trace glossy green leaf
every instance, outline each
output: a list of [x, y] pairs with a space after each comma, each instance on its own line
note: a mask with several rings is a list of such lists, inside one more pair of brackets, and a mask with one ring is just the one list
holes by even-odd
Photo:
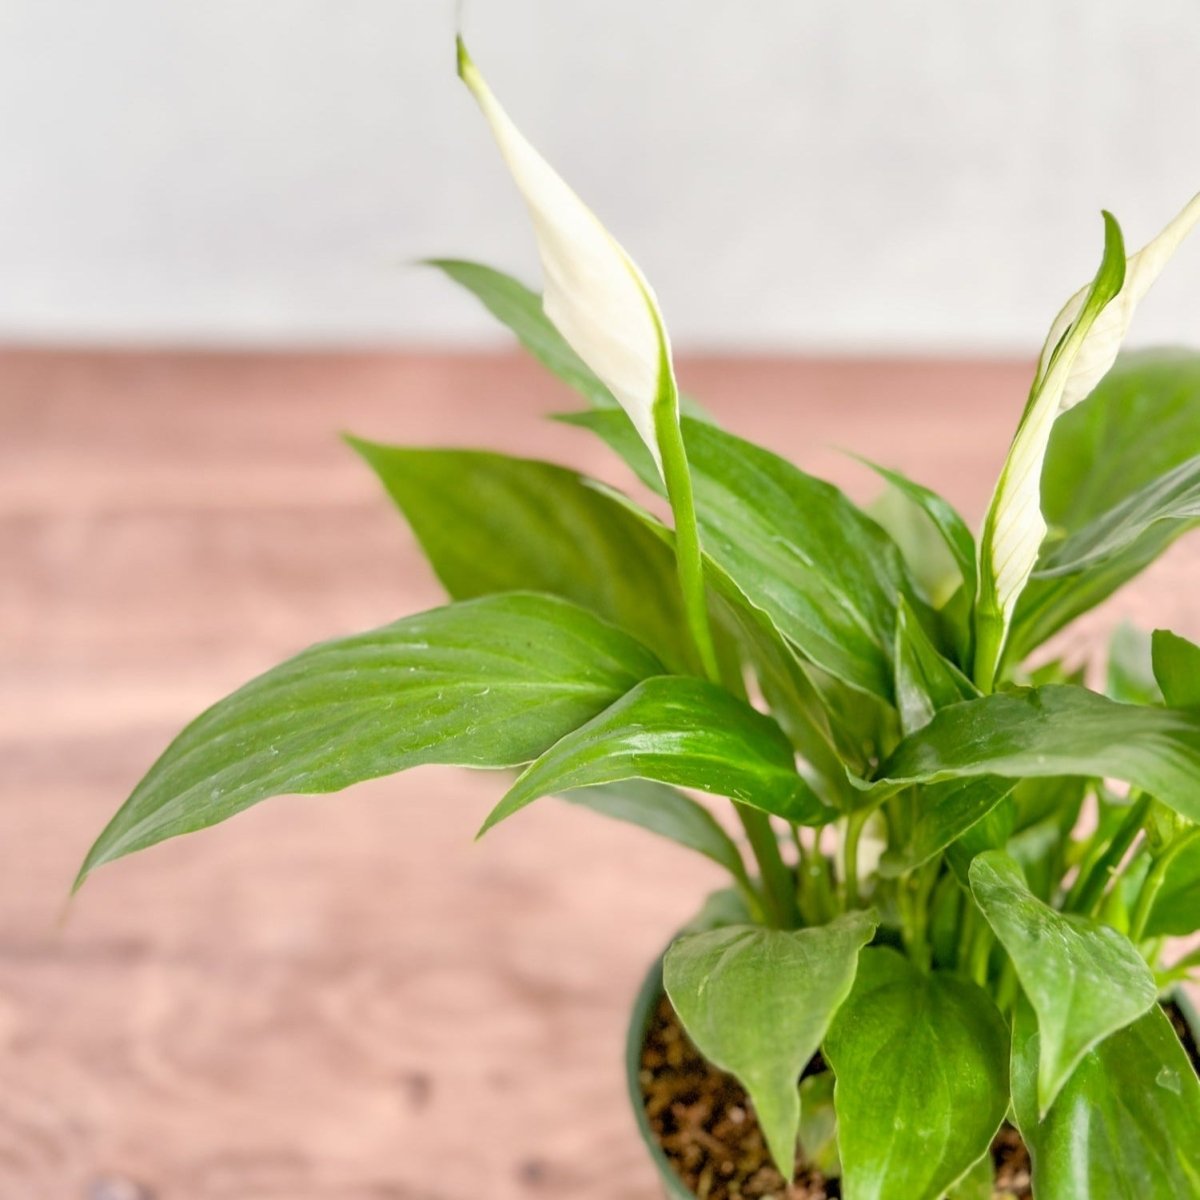
[[796, 770], [792, 746], [775, 722], [718, 686], [695, 678], [663, 676], [644, 681], [605, 711], [552, 746], [524, 772], [485, 821], [481, 834], [542, 796], [573, 789], [639, 778], [724, 796], [769, 813], [802, 823], [827, 821], [828, 812]]
[[[597, 408], [620, 410], [612, 392], [576, 353], [545, 315], [541, 295], [507, 274], [478, 263], [448, 259], [434, 259], [427, 264], [440, 270], [453, 281], [472, 293], [497, 319], [514, 333], [523, 347], [539, 362]], [[636, 437], [636, 432], [626, 418], [627, 429]]]
[[1008, 1101], [1008, 1031], [990, 998], [974, 984], [943, 972], [924, 973], [892, 949], [874, 948], [863, 951], [854, 987], [830, 1028], [823, 1050], [834, 1071], [844, 1196], [849, 1200], [938, 1200], [968, 1172], [987, 1149], [1006, 1112]]
[[987, 1151], [947, 1195], [947, 1200], [1016, 1200], [1008, 1193], [996, 1193], [995, 1187], [996, 1177], [995, 1166], [991, 1154]]
[[684, 672], [698, 668], [688, 635], [672, 548], [624, 503], [583, 476], [552, 464], [479, 451], [408, 449], [352, 440], [407, 518], [442, 584], [454, 600], [523, 588], [558, 595], [596, 612], [652, 647], [667, 666]]
[[425, 763], [500, 768], [527, 763], [646, 678], [662, 672], [657, 658], [626, 634], [573, 604], [552, 597], [513, 593], [464, 602], [412, 616], [375, 631], [318, 645], [265, 673], [208, 710], [183, 731], [157, 761], [91, 848], [76, 885], [95, 867], [165, 839], [213, 825], [272, 795], [334, 792], [352, 784]]
[[1164, 1013], [1156, 1006], [1139, 1020], [1109, 1037], [1085, 1055], [1045, 1118], [1039, 1121], [1037, 1086], [1040, 1052], [1037, 1022], [1027, 1003], [1021, 1003], [1014, 1022], [1012, 1054], [1012, 1097], [1017, 1123], [1033, 1160], [1033, 1186], [1037, 1200], [1173, 1200], [1200, 1195], [1200, 1085], [1188, 1058]]
[[1200, 518], [1200, 455], [1179, 465], [1114, 506], [1100, 517], [1051, 547], [1042, 555], [1037, 571], [1038, 578], [1053, 578], [1077, 573], [1096, 563], [1123, 553], [1158, 523], [1172, 523], [1190, 527]]
[[918, 608], [914, 586], [896, 546], [881, 529], [832, 485], [811, 477], [774, 454], [713, 427], [685, 419], [685, 438], [694, 476], [701, 540], [721, 589], [766, 614], [778, 630], [818, 667], [851, 686], [889, 699], [892, 691], [891, 660], [896, 608], [902, 595]]
[[[896, 876], [919, 866], [967, 835], [998, 808], [1014, 787], [1014, 780], [986, 774], [978, 778], [953, 779], [921, 787], [916, 820], [904, 846], [891, 848], [882, 862], [885, 875]], [[963, 848], [968, 858], [982, 848], [990, 848], [996, 840], [981, 829], [984, 836], [979, 844]]]
[[1200, 768], [1200, 715], [1178, 710], [1121, 704], [1079, 687], [1047, 686], [993, 694], [940, 711], [930, 724], [902, 743], [880, 773], [881, 779], [867, 791], [886, 794], [911, 784], [994, 775], [1015, 779], [1069, 775], [1124, 780], [1192, 819], [1200, 819], [1200, 792], [1195, 785]]
[[1200, 647], [1184, 638], [1166, 630], [1157, 630], [1152, 635], [1151, 646], [1152, 668], [1154, 676], [1168, 704], [1174, 707], [1187, 710], [1200, 709]]
[[901, 598], [896, 620], [895, 673], [895, 703], [900, 715], [901, 729], [906, 736], [926, 726], [938, 710], [966, 700], [978, 698], [979, 690], [957, 668], [937, 651], [906, 600]]
[[[1185, 461], [1200, 454], [1200, 353], [1161, 349], [1124, 354], [1086, 400], [1059, 418], [1052, 434], [1041, 482], [1043, 508], [1052, 532], [1061, 540], [1079, 532]], [[1189, 525], [1184, 522], [1158, 522], [1148, 527], [1129, 547], [1072, 575], [1042, 579], [1036, 572], [1020, 601], [1014, 619], [1009, 659], [1015, 663], [1071, 620], [1104, 600], [1161, 554]], [[1049, 554], [1057, 542], [1049, 540], [1044, 551]]]
[[724, 868], [743, 884], [748, 884], [742, 857], [736, 845], [709, 810], [692, 798], [669, 786], [638, 779], [629, 779], [617, 784], [598, 785], [565, 792], [562, 799], [605, 816], [632, 824], [703, 855]]
[[1021, 985], [1037, 1016], [1040, 1041], [1037, 1093], [1040, 1113], [1045, 1113], [1084, 1055], [1106, 1037], [1136, 1020], [1153, 1006], [1157, 993], [1153, 975], [1135, 947], [1118, 932], [1084, 916], [1060, 913], [1031, 894], [1016, 862], [1000, 851], [990, 851], [976, 857], [969, 868], [972, 893], [996, 935], [1009, 954]]
[[597, 436], [626, 463], [642, 483], [659, 494], [663, 494], [665, 490], [653, 459], [625, 414], [620, 411], [587, 410], [582, 412], [559, 414], [554, 419], [564, 424], [588, 430]]
[[870, 940], [876, 924], [873, 915], [857, 911], [834, 920], [830, 925], [785, 932], [749, 926], [727, 928], [680, 939], [669, 949], [664, 962], [664, 987], [690, 1038], [711, 1063], [735, 1075], [747, 1089], [774, 1160], [786, 1178], [792, 1178], [800, 1116], [799, 1076], [825, 1037], [831, 1020], [852, 988], [861, 948]]
[[[1127, 622], [1122, 622], [1110, 638], [1105, 691], [1110, 698], [1125, 703], [1148, 704], [1162, 703], [1163, 695], [1154, 677], [1150, 635]], [[1173, 702], [1172, 707], [1187, 707]]]

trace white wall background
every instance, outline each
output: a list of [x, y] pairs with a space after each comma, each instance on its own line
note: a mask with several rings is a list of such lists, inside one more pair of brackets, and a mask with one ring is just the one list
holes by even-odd
[[[1101, 244], [1100, 206], [1114, 209], [1134, 244], [1153, 234], [1200, 185], [1200, 7], [1195, 0], [922, 0], [473, 0], [467, 25], [474, 56], [519, 122], [629, 247], [658, 288], [677, 343], [741, 349], [1032, 351], [1060, 302], [1091, 273]], [[479, 118], [453, 75], [452, 0], [0, 0], [0, 338], [237, 343], [478, 341], [496, 336], [487, 320], [446, 282], [404, 264], [428, 253], [478, 257], [537, 278], [525, 220]], [[1140, 340], [1200, 340], [1200, 234], [1147, 303]]]

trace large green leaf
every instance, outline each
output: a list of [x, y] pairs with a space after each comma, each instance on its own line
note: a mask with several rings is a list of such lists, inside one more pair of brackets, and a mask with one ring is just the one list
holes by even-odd
[[863, 951], [853, 989], [832, 1024], [823, 1049], [837, 1077], [835, 1093], [844, 1195], [848, 1200], [937, 1200], [972, 1168], [991, 1143], [1008, 1106], [1008, 1032], [992, 1000], [976, 985], [942, 972], [924, 973], [891, 948], [874, 948]]
[[1200, 647], [1186, 639], [1166, 630], [1155, 630], [1151, 640], [1152, 671], [1168, 705], [1182, 709], [1200, 709]]
[[[512, 331], [526, 350], [546, 368], [573, 388], [596, 408], [620, 410], [612, 392], [583, 361], [545, 315], [540, 294], [507, 274], [478, 263], [448, 259], [434, 259], [428, 263], [476, 296], [492, 315]], [[626, 419], [627, 428], [636, 436], [631, 423]]]
[[637, 778], [709, 792], [800, 823], [820, 823], [831, 816], [796, 770], [792, 746], [775, 722], [716, 685], [690, 677], [662, 676], [644, 681], [594, 719], [563, 738], [530, 765], [487, 818], [481, 834], [543, 795]]
[[1123, 353], [1108, 374], [1082, 403], [1059, 417], [1052, 433], [1041, 483], [1042, 505], [1050, 527], [1069, 533], [1077, 532], [1181, 463], [1200, 453], [1200, 352], [1182, 350], [1149, 350]]
[[1079, 687], [1052, 685], [989, 695], [942, 710], [924, 729], [902, 742], [868, 791], [886, 794], [908, 785], [993, 775], [1016, 778], [1070, 775], [1124, 780], [1192, 819], [1200, 819], [1200, 790], [1195, 785], [1200, 768], [1200, 714], [1171, 709], [1121, 704]]
[[687, 419], [684, 424], [688, 454], [692, 465], [702, 545], [724, 591], [764, 612], [782, 634], [819, 667], [844, 683], [889, 699], [892, 693], [892, 645], [897, 605], [903, 595], [917, 608], [916, 590], [896, 547], [881, 528], [831, 485], [806, 474], [774, 454], [713, 427]]
[[[1056, 420], [1041, 480], [1042, 510], [1055, 537], [1046, 544], [1045, 555], [1052, 554], [1057, 541], [1079, 533], [1180, 464], [1200, 453], [1200, 353], [1174, 350], [1125, 353], [1086, 400]], [[1021, 599], [1014, 618], [1009, 657], [1014, 663], [1077, 616], [1095, 606], [1147, 566], [1189, 526], [1185, 522], [1159, 522], [1151, 525], [1123, 550], [1074, 574], [1047, 578], [1035, 574]]]
[[749, 886], [742, 857], [736, 845], [710, 811], [694, 799], [671, 787], [639, 779], [630, 779], [617, 784], [600, 785], [569, 791], [563, 794], [562, 799], [605, 816], [632, 824], [699, 853], [726, 869], [742, 884]]
[[1140, 1017], [1155, 1003], [1157, 991], [1153, 975], [1131, 942], [1116, 931], [1084, 916], [1060, 913], [1030, 893], [1018, 865], [1002, 851], [989, 851], [974, 858], [969, 871], [973, 896], [1010, 957], [1021, 985], [1036, 1014], [1041, 1041], [1037, 1084], [1039, 1111], [1044, 1114], [1084, 1055], [1102, 1040]]
[[145, 776], [88, 853], [77, 884], [97, 866], [173, 836], [211, 826], [272, 795], [329, 792], [426, 762], [498, 769], [527, 763], [646, 678], [662, 672], [657, 658], [625, 633], [565, 600], [533, 594], [506, 594], [459, 603], [406, 618], [379, 630], [318, 645], [265, 673], [205, 712], [177, 737]]
[[1038, 1200], [1175, 1200], [1200, 1195], [1200, 1088], [1193, 1067], [1164, 1013], [1156, 1007], [1132, 1024], [1103, 1041], [1083, 1058], [1046, 1117], [1039, 1121], [1037, 1087], [1040, 1037], [1034, 1016], [1027, 1003], [1021, 1003], [1014, 1022], [1012, 1056], [1012, 1097], [1017, 1123], [1033, 1160], [1033, 1189]]
[[963, 701], [978, 698], [979, 690], [956, 667], [939, 653], [905, 599], [901, 598], [896, 623], [896, 642], [894, 656], [895, 682], [895, 701], [904, 735], [910, 735], [927, 725], [938, 710]]
[[630, 507], [579, 474], [552, 464], [479, 451], [407, 449], [352, 440], [407, 518], [442, 584], [454, 600], [523, 588], [558, 595], [591, 609], [654, 648], [666, 666], [684, 671], [696, 668], [671, 549]]
[[1176, 466], [1111, 508], [1105, 513], [1044, 552], [1037, 571], [1038, 578], [1050, 578], [1078, 573], [1098, 562], [1111, 558], [1124, 552], [1156, 524], [1164, 522], [1189, 527], [1200, 517], [1200, 454]]
[[737, 1076], [749, 1093], [774, 1160], [786, 1178], [792, 1178], [800, 1118], [799, 1075], [823, 1041], [832, 1019], [852, 987], [861, 948], [871, 939], [876, 923], [873, 915], [855, 911], [825, 926], [780, 932], [751, 926], [733, 927], [682, 938], [669, 949], [664, 962], [664, 983], [668, 996], [693, 1042], [714, 1065]]

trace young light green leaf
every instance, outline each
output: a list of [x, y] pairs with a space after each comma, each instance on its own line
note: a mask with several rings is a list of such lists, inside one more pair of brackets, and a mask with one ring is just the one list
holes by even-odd
[[799, 1086], [800, 1108], [799, 1140], [805, 1162], [813, 1166], [828, 1178], [838, 1178], [841, 1174], [840, 1160], [837, 1142], [837, 1121], [834, 1100], [835, 1081], [831, 1071], [822, 1071], [802, 1078]]
[[988, 1147], [1004, 1117], [1008, 1103], [1008, 1034], [1002, 1018], [987, 994], [973, 984], [942, 972], [923, 973], [893, 949], [874, 948], [863, 951], [853, 989], [833, 1022], [823, 1048], [836, 1076], [835, 1098], [844, 1195], [850, 1200], [938, 1200], [971, 1169]]
[[1103, 310], [1121, 290], [1125, 274], [1124, 245], [1119, 226], [1109, 213], [1105, 213], [1105, 250], [1098, 272], [1040, 367], [1023, 416], [997, 484], [984, 522], [979, 551], [979, 599], [976, 615], [976, 681], [989, 691], [1005, 644], [1015, 606], [1033, 570], [1047, 529], [1040, 505], [1040, 479], [1054, 422], [1066, 406], [1064, 400], [1089, 334]]
[[533, 224], [544, 274], [544, 313], [583, 362], [600, 379], [626, 411], [660, 469], [664, 469], [659, 425], [677, 420], [678, 396], [665, 327], [652, 289], [631, 258], [518, 129], [496, 99], [459, 38], [458, 45], [459, 74], [481, 108], [528, 209]]
[[1037, 1091], [1039, 1112], [1045, 1114], [1084, 1055], [1101, 1041], [1149, 1011], [1158, 996], [1153, 975], [1133, 944], [1114, 930], [1084, 916], [1060, 913], [1031, 894], [1017, 864], [1002, 851], [989, 851], [975, 857], [968, 872], [973, 896], [1011, 959], [1025, 994], [1036, 1012], [1040, 1039]]
[[718, 686], [695, 678], [663, 676], [644, 681], [597, 717], [557, 742], [525, 771], [484, 822], [480, 835], [543, 795], [638, 778], [717, 794], [802, 824], [827, 821], [830, 814], [796, 770], [791, 744], [775, 722]]
[[469, 601], [415, 615], [375, 631], [318, 645], [265, 673], [208, 710], [182, 732], [157, 761], [91, 848], [75, 886], [95, 867], [168, 838], [213, 825], [273, 795], [324, 793], [427, 762], [485, 768], [513, 767], [528, 762], [646, 678], [662, 672], [656, 657], [626, 634], [575, 605], [549, 596], [512, 593]]
[[1174, 1200], [1200, 1194], [1200, 1085], [1187, 1055], [1163, 1011], [1156, 1007], [1132, 1024], [1103, 1041], [1085, 1055], [1045, 1118], [1039, 1120], [1038, 1095], [1039, 1032], [1034, 1015], [1027, 1002], [1018, 1004], [1013, 1031], [1011, 1084], [1016, 1121], [1032, 1157], [1034, 1193], [1041, 1200]]
[[800, 1117], [799, 1075], [824, 1039], [830, 1023], [853, 985], [860, 950], [872, 937], [877, 922], [872, 914], [854, 911], [827, 925], [794, 931], [771, 930], [751, 926], [733, 927], [680, 939], [669, 949], [664, 962], [664, 987], [689, 1036], [712, 1064], [737, 1076], [749, 1093], [772, 1155], [784, 1178], [793, 1178]]
[[687, 629], [671, 546], [624, 503], [579, 474], [556, 465], [487, 452], [398, 448], [351, 439], [351, 445], [367, 460], [409, 522], [436, 574], [452, 598], [461, 599], [522, 588], [557, 595], [590, 609], [650, 645], [669, 668], [686, 673], [699, 668]]
[[929, 725], [902, 743], [881, 770], [879, 781], [866, 787], [870, 793], [887, 795], [911, 784], [995, 775], [1013, 779], [1064, 776], [1117, 779], [1130, 783], [1193, 820], [1200, 819], [1200, 795], [1195, 782], [1200, 772], [1200, 714], [1170, 709], [1121, 704], [1079, 687], [1055, 685], [992, 694], [942, 710]]
[[1152, 634], [1151, 645], [1152, 667], [1155, 678], [1168, 704], [1179, 709], [1200, 709], [1200, 647], [1184, 638], [1166, 630], [1157, 630]]
[[521, 344], [537, 361], [570, 386], [597, 409], [617, 409], [618, 405], [610, 390], [584, 362], [546, 316], [540, 295], [513, 277], [481, 264], [461, 260], [435, 259], [427, 264], [440, 270], [449, 278], [475, 295], [492, 314], [515, 334]]
[[635, 825], [703, 855], [724, 868], [740, 883], [749, 888], [750, 884], [739, 849], [710, 811], [695, 800], [672, 787], [639, 779], [630, 779], [614, 784], [605, 784], [568, 791], [561, 796], [563, 800], [611, 818]]

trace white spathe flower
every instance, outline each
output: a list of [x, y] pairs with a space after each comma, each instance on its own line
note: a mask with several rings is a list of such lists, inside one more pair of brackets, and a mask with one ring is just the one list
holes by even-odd
[[1114, 364], [1137, 307], [1183, 240], [1200, 221], [1200, 194], [1154, 240], [1126, 260], [1122, 285], [1108, 301], [1088, 304], [1097, 284], [1079, 290], [1056, 317], [1043, 350], [1031, 398], [1009, 453], [987, 515], [981, 547], [981, 575], [992, 583], [987, 598], [1007, 629], [1018, 600], [1033, 571], [1047, 529], [1041, 510], [1040, 481], [1053, 424], [1060, 414], [1085, 399]]
[[458, 42], [458, 72], [482, 110], [532, 218], [544, 275], [543, 307], [546, 315], [577, 354], [606, 385], [630, 417], [662, 473], [663, 466], [656, 424], [661, 419], [677, 420], [678, 396], [667, 335], [654, 293], [635, 263], [582, 201], [526, 139], [496, 99], [470, 57], [461, 38]]

